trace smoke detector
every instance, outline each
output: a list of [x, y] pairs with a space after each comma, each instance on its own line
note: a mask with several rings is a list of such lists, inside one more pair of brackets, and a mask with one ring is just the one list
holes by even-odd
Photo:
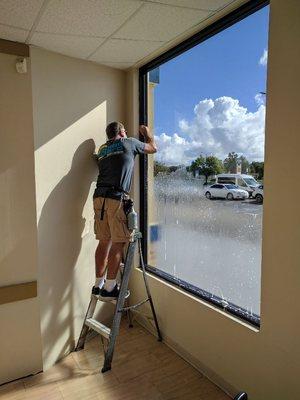
[[27, 63], [26, 58], [19, 58], [18, 60], [17, 58], [16, 64], [16, 68], [17, 72], [22, 74], [27, 73]]

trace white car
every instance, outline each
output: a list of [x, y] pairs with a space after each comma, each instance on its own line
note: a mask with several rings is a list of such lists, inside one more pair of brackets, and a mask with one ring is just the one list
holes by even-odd
[[256, 188], [252, 194], [252, 197], [255, 198], [256, 202], [259, 203], [263, 203], [264, 194], [263, 193], [263, 185], [261, 185], [257, 188]]
[[228, 200], [239, 199], [244, 199], [242, 200], [249, 198], [249, 194], [248, 191], [241, 189], [237, 186], [233, 184], [213, 184], [213, 185], [209, 187], [205, 193], [205, 197], [208, 199], [217, 198], [224, 198]]

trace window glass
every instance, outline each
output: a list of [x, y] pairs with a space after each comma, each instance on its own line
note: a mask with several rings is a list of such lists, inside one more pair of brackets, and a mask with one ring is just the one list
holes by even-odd
[[227, 189], [238, 189], [238, 186], [231, 184], [227, 184], [225, 185]]
[[245, 181], [246, 180], [244, 180], [240, 178], [238, 178], [238, 185], [242, 187], [247, 187], [247, 185]]
[[[227, 304], [231, 304], [248, 315], [260, 315], [261, 246], [263, 205], [250, 196], [253, 190], [264, 181], [264, 136], [269, 6], [260, 10], [148, 73], [148, 123], [154, 131], [159, 152], [148, 157], [148, 265], [188, 290], [192, 287], [200, 289]], [[206, 194], [209, 189], [225, 189], [221, 183], [228, 184], [226, 189], [236, 189], [236, 184], [248, 190], [243, 197], [239, 192], [226, 193], [221, 199]], [[242, 174], [248, 177], [243, 179], [236, 177]]]
[[255, 179], [251, 178], [244, 178], [244, 180], [246, 183], [247, 184], [250, 186], [257, 186], [255, 187], [259, 186], [259, 184]]

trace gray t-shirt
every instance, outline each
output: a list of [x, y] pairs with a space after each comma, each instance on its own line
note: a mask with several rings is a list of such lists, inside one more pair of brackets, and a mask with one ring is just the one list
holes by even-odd
[[106, 196], [111, 198], [120, 199], [123, 193], [130, 191], [131, 184], [134, 166], [134, 159], [137, 154], [144, 154], [145, 150], [145, 143], [142, 142], [134, 138], [123, 138], [115, 140], [111, 140], [102, 145], [97, 152], [99, 172], [96, 189], [94, 193], [94, 197]]

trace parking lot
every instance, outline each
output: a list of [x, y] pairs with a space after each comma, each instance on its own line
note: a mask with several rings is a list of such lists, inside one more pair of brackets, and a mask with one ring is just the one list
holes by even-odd
[[261, 244], [262, 222], [262, 214], [263, 206], [256, 203], [254, 199], [232, 201], [215, 199], [209, 200], [205, 198], [203, 187], [199, 185], [197, 181], [172, 180], [156, 181], [155, 189], [156, 209], [156, 222], [160, 229], [159, 241], [152, 243], [152, 251], [155, 255], [156, 263], [159, 268], [177, 277], [227, 300], [256, 314], [260, 313]]

